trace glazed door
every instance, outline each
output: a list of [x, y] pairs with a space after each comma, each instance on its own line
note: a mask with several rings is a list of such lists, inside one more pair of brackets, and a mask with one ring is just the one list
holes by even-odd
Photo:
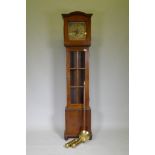
[[[83, 104], [84, 102], [85, 97], [84, 96], [85, 91], [84, 90], [84, 86], [86, 89], [86, 85], [83, 83], [86, 83], [88, 75], [87, 74], [87, 65], [86, 61], [87, 55], [87, 51], [86, 49], [82, 49], [76, 48], [78, 49], [73, 48], [69, 48], [67, 52], [68, 63], [67, 64], [67, 80], [68, 90], [67, 88], [68, 94], [68, 104], [71, 106], [79, 106]], [[85, 95], [86, 97], [86, 94]]]

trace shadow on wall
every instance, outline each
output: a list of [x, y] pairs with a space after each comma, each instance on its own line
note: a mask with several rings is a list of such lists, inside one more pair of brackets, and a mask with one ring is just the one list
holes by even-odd
[[100, 12], [97, 11], [93, 12], [92, 21], [92, 38], [90, 50], [90, 104], [92, 111], [92, 126], [93, 138], [96, 138], [102, 127], [102, 126], [104, 119], [103, 112], [101, 112], [102, 106], [101, 104], [103, 104], [101, 100], [101, 95], [103, 96], [106, 95], [101, 93], [103, 92], [100, 92], [101, 88], [100, 81], [102, 80], [100, 74], [101, 69], [102, 71], [102, 66], [100, 65], [101, 57], [101, 53], [99, 52], [103, 52], [105, 51], [101, 51], [103, 43], [103, 34], [104, 16], [104, 12]]
[[52, 61], [52, 72], [53, 70], [52, 76], [54, 76], [53, 79], [54, 80], [53, 83], [53, 100], [51, 104], [52, 109], [53, 111], [53, 115], [51, 119], [51, 123], [54, 130], [56, 134], [63, 138], [64, 128], [64, 121], [65, 121], [64, 117], [65, 113], [64, 112], [66, 101], [66, 82], [65, 63], [65, 57], [66, 57], [65, 53], [65, 49], [63, 45], [63, 29], [62, 31], [63, 25], [62, 26], [63, 23], [61, 17], [61, 12], [54, 12], [46, 15], [46, 17], [48, 17], [47, 21], [48, 29], [47, 31], [49, 32], [48, 37], [49, 35], [48, 41], [49, 39], [49, 45], [51, 49]]
[[[53, 128], [56, 133], [57, 134], [62, 138], [64, 137], [65, 121], [65, 116], [66, 94], [66, 50], [64, 46], [63, 37], [63, 20], [60, 13], [64, 13], [63, 10], [59, 11], [48, 14], [48, 28], [50, 44], [52, 55], [53, 73], [52, 73], [54, 81], [53, 90], [54, 94], [53, 107], [54, 107], [53, 112], [54, 113], [52, 117]], [[104, 16], [103, 12], [94, 12], [92, 11], [88, 13], [93, 13], [92, 20], [92, 44], [89, 51], [90, 51], [90, 105], [92, 112], [92, 127], [93, 137], [95, 138], [100, 130], [103, 119], [103, 116], [100, 111], [101, 102], [100, 99], [100, 94], [102, 94], [100, 91], [100, 78], [100, 73], [99, 73], [101, 69], [100, 66], [100, 48], [102, 44], [103, 38], [102, 39], [103, 29], [103, 22]], [[70, 12], [69, 10], [68, 13]]]

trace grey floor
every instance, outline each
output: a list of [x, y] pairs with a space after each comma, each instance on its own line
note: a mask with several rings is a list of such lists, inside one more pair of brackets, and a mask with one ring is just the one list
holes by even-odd
[[110, 130], [106, 130], [98, 131], [97, 134], [94, 130], [93, 138], [92, 140], [80, 145], [73, 149], [71, 148], [66, 149], [64, 146], [65, 140], [63, 139], [63, 135], [58, 132], [50, 131], [27, 131], [27, 155], [82, 155], [86, 154], [93, 155], [127, 155], [129, 154], [128, 139], [129, 139], [128, 134], [128, 130]]

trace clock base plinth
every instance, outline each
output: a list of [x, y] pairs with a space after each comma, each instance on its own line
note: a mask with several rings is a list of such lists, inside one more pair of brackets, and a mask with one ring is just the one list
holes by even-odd
[[[79, 133], [83, 130], [83, 113], [84, 113], [83, 109], [67, 108], [65, 110], [65, 126], [64, 139], [67, 140], [69, 138], [77, 138], [79, 137]], [[91, 124], [91, 109], [89, 108], [85, 110], [86, 116], [86, 121], [85, 125], [86, 127], [85, 129], [91, 133], [91, 138], [92, 140]]]

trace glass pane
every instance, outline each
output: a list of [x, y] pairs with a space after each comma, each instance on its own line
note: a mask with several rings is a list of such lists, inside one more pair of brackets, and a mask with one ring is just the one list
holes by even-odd
[[83, 51], [79, 51], [78, 54], [78, 67], [81, 68], [85, 68], [85, 52]]
[[78, 103], [83, 104], [84, 96], [84, 88], [78, 88]]
[[73, 104], [77, 103], [77, 88], [72, 88], [70, 89], [71, 93], [70, 91], [71, 97], [71, 104]]
[[77, 61], [77, 52], [73, 51], [71, 51], [70, 54], [70, 68], [76, 68], [77, 66], [76, 67]]
[[83, 86], [84, 85], [85, 77], [85, 69], [79, 69], [78, 71], [79, 75], [78, 82], [78, 86]]
[[77, 70], [73, 69], [74, 70], [70, 70], [70, 85], [72, 86], [76, 86], [77, 84]]

